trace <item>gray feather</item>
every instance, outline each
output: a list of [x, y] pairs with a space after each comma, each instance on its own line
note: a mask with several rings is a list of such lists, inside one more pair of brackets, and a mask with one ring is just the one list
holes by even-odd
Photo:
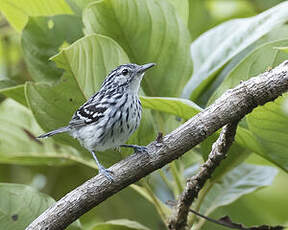
[[70, 130], [69, 126], [65, 126], [67, 127], [62, 127], [60, 128], [49, 132], [41, 135], [36, 138], [47, 138], [54, 135], [59, 133], [68, 132]]

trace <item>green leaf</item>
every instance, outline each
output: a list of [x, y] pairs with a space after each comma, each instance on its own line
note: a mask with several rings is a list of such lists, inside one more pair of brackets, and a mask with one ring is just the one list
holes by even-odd
[[189, 11], [189, 4], [188, 0], [166, 0], [172, 4], [179, 16], [182, 20], [185, 25], [189, 24], [188, 23]]
[[252, 165], [246, 164], [242, 164], [236, 168], [231, 171], [223, 177], [219, 183], [215, 183], [206, 195], [201, 205], [200, 212], [201, 213], [207, 216], [219, 207], [224, 206], [230, 204], [244, 195], [252, 192], [262, 187], [271, 185], [277, 173], [277, 169], [273, 167]]
[[288, 53], [288, 47], [275, 47], [275, 48], [285, 52]]
[[18, 86], [6, 87], [0, 90], [0, 94], [2, 94], [6, 96], [7, 97], [11, 98], [25, 106], [27, 106], [27, 105], [25, 97], [24, 89], [24, 85], [16, 85]]
[[202, 110], [198, 105], [189, 100], [180, 98], [157, 97], [148, 97], [142, 96], [141, 98], [141, 102], [144, 108], [147, 108], [171, 114], [176, 115], [187, 120], [188, 119], [189, 119], [195, 115]]
[[0, 132], [0, 163], [37, 165], [42, 164], [51, 165], [49, 164], [58, 165], [69, 164], [73, 163], [72, 160], [83, 163], [81, 158], [78, 157], [78, 152], [74, 149], [70, 147], [56, 144], [50, 139], [41, 142], [34, 139], [34, 137], [43, 132], [36, 122], [31, 112], [24, 106], [10, 99], [8, 99], [0, 104], [0, 121], [1, 125]]
[[239, 124], [237, 128], [237, 133], [235, 137], [235, 140], [238, 144], [244, 148], [248, 149], [252, 152], [257, 153], [262, 153], [263, 151], [263, 146], [257, 141], [257, 137], [253, 135], [253, 133], [249, 130], [245, 128], [242, 128]]
[[2, 229], [11, 230], [22, 230], [26, 227], [37, 217], [50, 206], [55, 202], [52, 198], [45, 194], [39, 192], [31, 187], [25, 185], [17, 184], [0, 183], [0, 225]]
[[149, 0], [145, 1], [129, 0], [105, 0], [103, 1], [98, 1], [88, 6], [83, 13], [83, 20], [87, 34], [93, 33], [102, 34], [110, 37], [120, 44], [128, 55], [131, 61], [140, 64], [151, 62], [157, 63], [157, 67], [149, 72], [143, 80], [143, 89], [146, 95], [153, 96], [177, 96], [191, 74], [192, 66], [189, 50], [190, 37], [189, 32], [175, 11], [174, 7], [164, 0]]
[[[2, 229], [10, 230], [22, 230], [26, 227], [43, 212], [53, 204], [55, 203], [54, 199], [45, 194], [40, 192], [29, 186], [20, 184], [4, 183], [0, 183], [0, 225]], [[69, 230], [82, 229], [79, 221], [76, 221], [66, 229]]]
[[158, 212], [159, 213], [161, 213], [163, 211], [165, 216], [168, 217], [171, 213], [171, 209], [165, 205], [162, 201], [157, 198], [155, 194], [154, 194], [153, 199], [145, 187], [134, 184], [131, 184], [130, 187], [140, 194], [142, 196], [148, 201], [154, 205]]
[[[27, 82], [25, 92], [28, 104], [35, 118], [39, 124], [46, 132], [65, 126], [67, 126], [72, 117], [73, 113], [86, 101], [80, 90], [77, 84], [73, 78], [64, 74], [57, 85], [53, 86], [45, 83], [37, 83]], [[61, 134], [51, 137], [60, 142], [74, 147], [79, 150], [84, 150], [79, 143], [67, 134]], [[36, 136], [40, 135], [42, 133], [37, 133]], [[45, 140], [42, 142], [46, 142], [46, 138]]]
[[287, 39], [288, 35], [288, 25], [282, 25], [278, 27], [277, 27], [266, 34], [252, 44], [250, 45], [234, 57], [231, 60], [216, 76], [211, 85], [209, 85], [197, 99], [197, 103], [201, 105], [207, 105], [208, 101], [208, 105], [213, 103], [215, 99], [213, 96], [211, 99], [211, 97], [221, 84], [235, 67], [253, 51], [263, 45], [270, 42], [282, 40]]
[[213, 22], [208, 9], [207, 8], [207, 2], [206, 2], [202, 0], [189, 0], [189, 13], [188, 26], [192, 40], [196, 38], [210, 27]]
[[[7, 79], [3, 80], [0, 80], [0, 102], [2, 102], [5, 98], [5, 97], [2, 92], [4, 90], [6, 89], [4, 88], [15, 87], [13, 86], [17, 85], [17, 83], [11, 80], [6, 80]], [[1, 58], [1, 53], [0, 56]]]
[[129, 63], [129, 60], [126, 54], [120, 46], [114, 41], [108, 37], [100, 35], [93, 34], [85, 37], [79, 40], [63, 50], [52, 58], [56, 63], [59, 67], [64, 69], [73, 75], [86, 99], [88, 98], [96, 92], [97, 92], [106, 76], [115, 68], [120, 64]]
[[63, 71], [57, 68], [54, 62], [49, 61], [50, 57], [58, 53], [59, 47], [65, 42], [72, 43], [83, 36], [82, 29], [82, 25], [81, 18], [76, 16], [70, 15], [55, 15], [57, 16], [45, 17], [30, 17], [28, 23], [23, 30], [21, 39], [22, 47], [24, 54], [24, 58], [27, 64], [27, 66], [33, 80], [36, 81], [53, 81], [58, 80], [61, 76]]
[[182, 95], [187, 98], [194, 100], [199, 96], [206, 86], [210, 84], [217, 72], [222, 69], [225, 64], [251, 44], [259, 39], [264, 35], [274, 28], [285, 23], [288, 18], [288, 13], [286, 9], [288, 6], [288, 2], [284, 2], [258, 15], [250, 18], [232, 20], [224, 23], [201, 35], [191, 46], [191, 52], [194, 65], [194, 71], [193, 75], [185, 87]]
[[119, 220], [114, 220], [110, 221], [100, 224], [95, 225], [91, 230], [148, 230], [150, 229], [137, 222], [125, 219], [117, 219]]
[[0, 0], [0, 9], [3, 13], [9, 22], [16, 30], [20, 32], [25, 25], [28, 20], [28, 17], [35, 16], [47, 16], [59, 14], [71, 14], [72, 12], [70, 8], [64, 0]]
[[257, 75], [264, 72], [269, 68], [276, 66], [282, 62], [287, 59], [287, 55], [283, 52], [281, 52], [277, 49], [275, 47], [283, 46], [288, 45], [288, 39], [266, 43], [258, 47], [250, 53], [230, 71], [225, 79], [219, 87], [211, 97], [209, 104], [213, 102], [222, 95], [225, 91], [238, 85], [242, 81], [248, 80], [249, 78]]
[[265, 104], [264, 106], [258, 107], [252, 113], [247, 116], [247, 121], [249, 129], [253, 134], [261, 147], [261, 151], [255, 152], [259, 154], [263, 157], [272, 162], [287, 172], [288, 172], [288, 145], [287, 141], [288, 135], [287, 128], [288, 130], [287, 118], [288, 118], [283, 109], [283, 104], [288, 97], [287, 93], [285, 96], [278, 98], [276, 101]]
[[[286, 132], [285, 129], [286, 125], [285, 120], [286, 116], [283, 111], [281, 105], [283, 99], [278, 99], [276, 102], [257, 108], [250, 114], [247, 117], [248, 128], [250, 131], [243, 129], [241, 134], [236, 136], [236, 141], [241, 144], [241, 146], [248, 148], [287, 171], [288, 169], [288, 162], [285, 137], [283, 136]], [[284, 46], [288, 46], [288, 39], [284, 40], [267, 43], [254, 50], [233, 69], [228, 75], [211, 98], [210, 101], [214, 101], [227, 90], [234, 87], [239, 84], [239, 81], [246, 80], [263, 72], [268, 68], [274, 67], [287, 59], [287, 55], [274, 47]], [[277, 139], [277, 144], [270, 143]], [[267, 139], [267, 134], [271, 139]], [[280, 116], [282, 119], [278, 120]], [[266, 137], [263, 139], [263, 135]]]
[[11, 80], [0, 80], [0, 89], [6, 89], [4, 88], [16, 86], [16, 82], [15, 82]]
[[66, 0], [67, 4], [69, 4], [69, 5], [74, 12], [76, 14], [80, 16], [82, 15], [82, 10], [90, 3], [96, 0]]

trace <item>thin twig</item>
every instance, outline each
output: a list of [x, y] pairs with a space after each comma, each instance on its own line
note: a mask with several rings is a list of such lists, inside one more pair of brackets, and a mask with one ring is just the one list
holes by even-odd
[[102, 175], [98, 175], [92, 178], [69, 193], [49, 208], [30, 224], [26, 229], [29, 230], [37, 230], [41, 229], [52, 230], [59, 230], [64, 229], [70, 224], [82, 215], [105, 200], [129, 185], [139, 180], [154, 171], [173, 161], [198, 144], [213, 133], [225, 125], [239, 119], [249, 113], [256, 107], [264, 104], [275, 99], [288, 90], [288, 61], [286, 61], [272, 70], [243, 82], [233, 89], [229, 90], [224, 94], [213, 104], [189, 120], [169, 134], [163, 137], [162, 143], [152, 142], [147, 147], [147, 154], [134, 154], [119, 162], [108, 169], [113, 172], [114, 180], [112, 183]]
[[224, 226], [231, 229], [246, 230], [282, 230], [286, 227], [278, 225], [276, 226], [265, 225], [249, 227], [246, 227], [241, 224], [233, 222], [232, 221], [228, 216], [223, 217], [218, 220], [216, 220], [201, 214], [191, 209], [189, 209], [189, 212], [191, 212], [197, 216], [202, 218], [208, 221], [219, 225]]
[[192, 177], [187, 180], [186, 186], [184, 190], [180, 196], [176, 206], [168, 224], [169, 229], [173, 230], [184, 229], [186, 225], [188, 215], [190, 207], [193, 202], [197, 197], [199, 192], [203, 187], [205, 183], [211, 176], [214, 171], [220, 163], [226, 156], [230, 146], [232, 145], [236, 132], [238, 121], [235, 121], [224, 126], [217, 141], [213, 144], [212, 149], [210, 153], [206, 162], [202, 164], [198, 173]]

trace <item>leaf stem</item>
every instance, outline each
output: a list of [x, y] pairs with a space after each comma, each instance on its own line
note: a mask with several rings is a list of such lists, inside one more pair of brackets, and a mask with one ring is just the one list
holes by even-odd
[[173, 185], [169, 180], [168, 180], [166, 176], [162, 170], [161, 168], [159, 171], [159, 175], [160, 175], [162, 179], [169, 189], [170, 190], [173, 192], [173, 188], [174, 190]]
[[161, 204], [159, 203], [157, 198], [153, 192], [149, 184], [145, 181], [141, 181], [143, 186], [144, 187], [151, 198], [152, 199], [156, 209], [158, 212], [161, 218], [164, 223], [165, 225], [166, 223], [167, 217], [164, 210], [162, 208]]
[[174, 161], [169, 164], [170, 165], [171, 173], [173, 177], [176, 184], [176, 189], [174, 189], [174, 197], [176, 198], [184, 188], [183, 187], [181, 179], [181, 176], [177, 168], [176, 163], [175, 161]]

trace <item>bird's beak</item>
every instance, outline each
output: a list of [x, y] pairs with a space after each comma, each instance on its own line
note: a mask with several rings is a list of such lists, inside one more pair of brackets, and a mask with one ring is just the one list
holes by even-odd
[[138, 68], [137, 72], [139, 73], [143, 73], [147, 70], [156, 65], [155, 63], [149, 63], [147, 64], [142, 65]]

